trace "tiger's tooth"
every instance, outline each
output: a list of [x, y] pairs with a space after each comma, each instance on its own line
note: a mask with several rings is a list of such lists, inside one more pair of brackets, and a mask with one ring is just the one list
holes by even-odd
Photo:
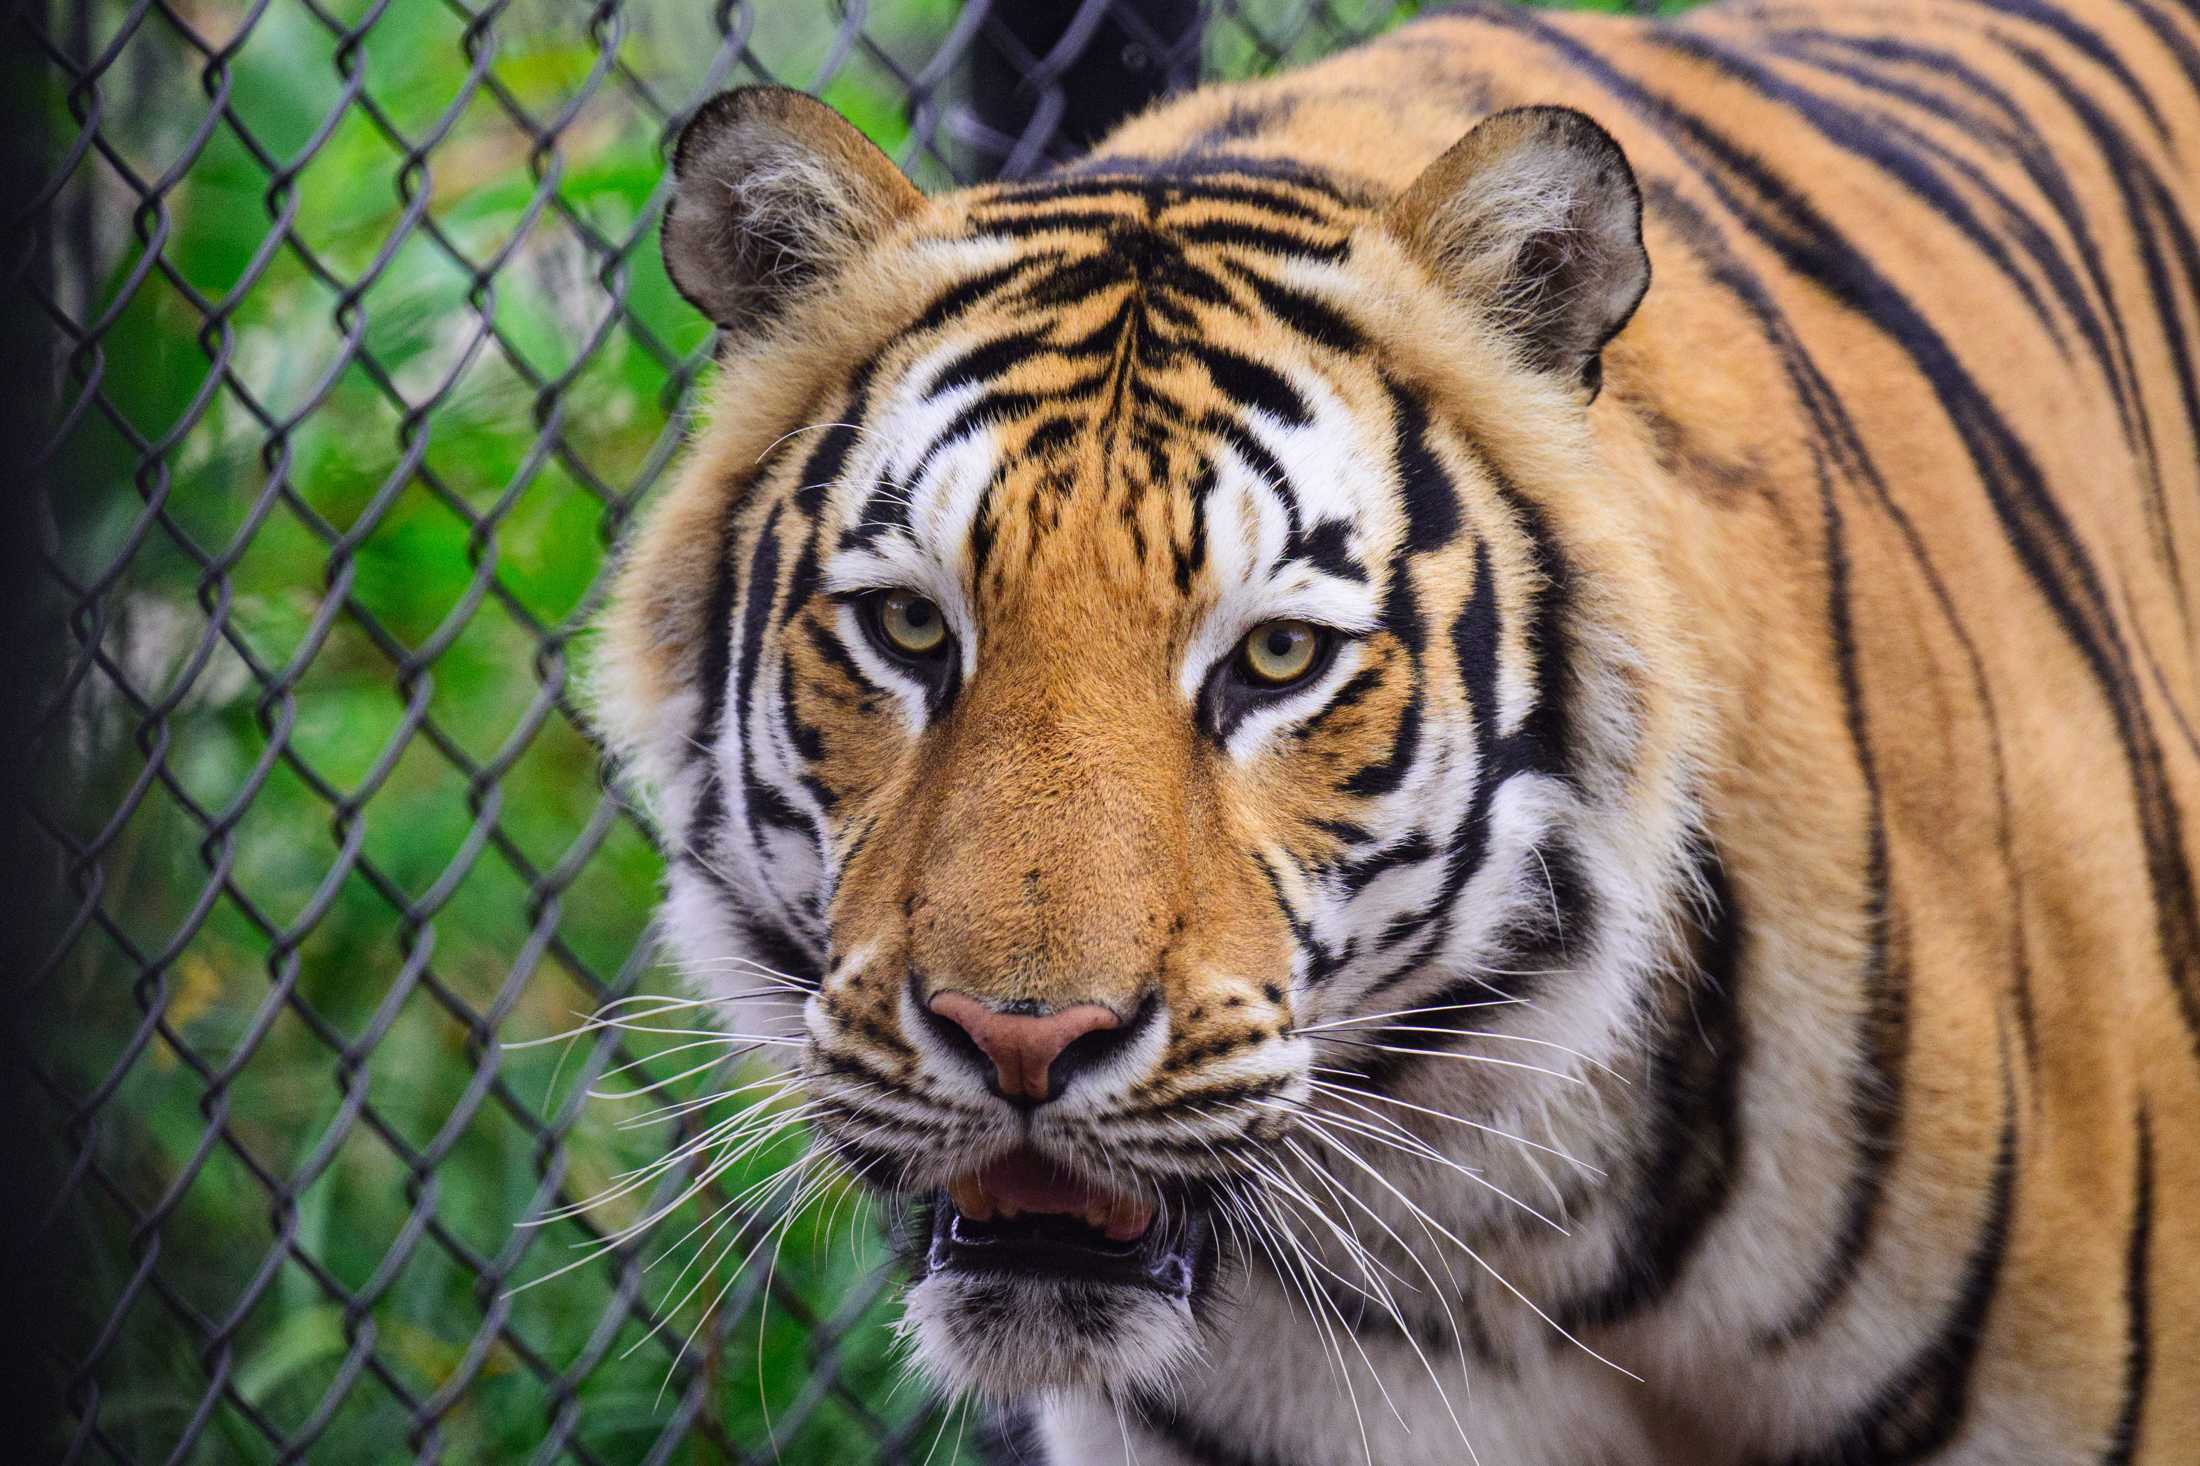
[[1022, 1212], [1022, 1207], [1012, 1201], [1002, 1200], [995, 1202], [989, 1196], [988, 1201], [997, 1211], [1000, 1218], [1010, 1220], [1018, 1218]]
[[1095, 1196], [1088, 1204], [1083, 1216], [1086, 1225], [1097, 1230], [1107, 1230], [1115, 1205], [1105, 1196]]
[[1145, 1233], [1153, 1220], [1154, 1208], [1150, 1201], [1134, 1197], [1116, 1197], [1109, 1207], [1103, 1229], [1110, 1240], [1121, 1242], [1134, 1241]]
[[980, 1222], [991, 1220], [995, 1213], [995, 1203], [974, 1175], [967, 1175], [953, 1180], [948, 1189], [950, 1198], [959, 1213], [969, 1220]]

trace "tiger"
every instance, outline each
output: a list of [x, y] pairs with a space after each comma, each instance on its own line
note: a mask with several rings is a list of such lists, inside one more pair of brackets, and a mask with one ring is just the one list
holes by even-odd
[[1738, 0], [1659, 20], [1481, 2], [1433, 13], [1301, 70], [1164, 99], [1069, 163], [929, 197], [830, 107], [792, 90], [745, 87], [702, 105], [673, 148], [662, 257], [674, 285], [718, 330], [704, 425], [621, 561], [597, 691], [612, 757], [662, 823], [665, 939], [730, 1031], [780, 1032], [817, 1150], [899, 1218], [908, 1268], [900, 1329], [930, 1382], [987, 1404], [1004, 1461], [1236, 1466], [1420, 1463], [2175, 1463], [2200, 1453], [2200, 640], [2200, 9], [2189, 0]]

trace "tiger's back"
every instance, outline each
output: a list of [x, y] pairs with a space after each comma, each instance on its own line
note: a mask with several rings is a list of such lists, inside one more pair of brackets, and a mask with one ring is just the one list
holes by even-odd
[[[980, 1094], [936, 1087], [950, 1060], [922, 1034], [941, 968], [1006, 1013], [1087, 1011], [1157, 1046], [1124, 1114], [1194, 1126], [1215, 1092], [1315, 1115], [1312, 1146], [1412, 1136], [1396, 1182], [1335, 1163], [1278, 1208], [1337, 1209], [1355, 1235], [1299, 1217], [1314, 1266], [1248, 1257], [1197, 1358], [1142, 1342], [1173, 1384], [1035, 1374], [1025, 1444], [1052, 1459], [1301, 1464], [1454, 1459], [1461, 1416], [1437, 1377], [1465, 1369], [1480, 1460], [2182, 1462], [2200, 1423], [2200, 345], [2200, 12], [2187, 0], [1873, 0], [1719, 5], [1659, 23], [1471, 4], [1282, 79], [1202, 91], [1154, 109], [1051, 178], [960, 194], [904, 230], [911, 264], [832, 266], [911, 332], [891, 347], [735, 342], [716, 431], [633, 561], [620, 628], [624, 740], [669, 791], [696, 869], [674, 875], [673, 936], [696, 953], [739, 942], [817, 985], [814, 1075], [940, 1106], [879, 1142], [887, 1111], [850, 1096], [842, 1153], [859, 1169], [988, 1140]], [[1568, 303], [1504, 296], [1473, 327], [1430, 313], [1423, 275], [1471, 267], [1472, 238], [1416, 250], [1414, 202], [1455, 140], [1503, 109], [1552, 104], [1601, 122], [1632, 165], [1653, 284], [1576, 382], [1485, 350], [1485, 335]], [[1370, 589], [1369, 660], [1298, 728], [1171, 743], [1177, 692], [1205, 718], [1210, 691], [1135, 671], [1142, 636], [1064, 669], [1091, 606], [1134, 607], [1160, 627], [1222, 575], [1208, 432], [1284, 494], [1292, 544], [1360, 479], [1396, 478], [1398, 504], [1302, 556]], [[1466, 1100], [1460, 1068], [1331, 1048], [1287, 1079], [1252, 1057], [1460, 995], [1411, 980], [1460, 956], [1548, 1026], [1464, 1036], [1545, 1045], [1585, 1099]], [[851, 621], [801, 609], [842, 558], [954, 518], [939, 603], [982, 644], [877, 734], [890, 690]], [[914, 1326], [944, 1377], [1002, 1392], [1020, 1375], [972, 1361], [1003, 1305], [942, 1297], [921, 1260]], [[1172, 955], [1187, 926], [1206, 972], [1282, 944], [1293, 980], [1233, 986]], [[1195, 1138], [1269, 1176], [1308, 1156], [1255, 1121], [1241, 1136]], [[1512, 1194], [1547, 1185], [1563, 1227], [1517, 1224], [1442, 1165]], [[868, 439], [910, 426], [938, 437], [914, 467], [851, 468]], [[1539, 1161], [1433, 1122], [1449, 1118], [1595, 1161], [1552, 1182]], [[990, 431], [1003, 447], [927, 510], [926, 475]], [[1427, 480], [1450, 486], [1487, 543], [1421, 525]], [[1112, 329], [1171, 271], [1181, 296], [1151, 307], [1167, 349]], [[1348, 1297], [1352, 1267], [1383, 1267], [1418, 1299]], [[1536, 824], [1545, 799], [1598, 809], [1601, 834]], [[1334, 452], [1303, 447], [1331, 409], [1370, 435]], [[1303, 794], [1265, 748], [1345, 771]], [[673, 722], [717, 761], [649, 746]], [[894, 387], [898, 350], [944, 405]], [[813, 427], [827, 446], [773, 458], [781, 434]], [[980, 346], [928, 335], [975, 312]], [[1205, 828], [1244, 865], [1200, 864]], [[1528, 875], [1477, 885], [1509, 853]], [[1045, 1107], [1015, 1122], [1045, 1150]], [[1105, 1111], [1075, 1144], [1106, 1149]]]

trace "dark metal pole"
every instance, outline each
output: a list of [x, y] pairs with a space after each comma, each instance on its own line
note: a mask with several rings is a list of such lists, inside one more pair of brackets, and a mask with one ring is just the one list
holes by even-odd
[[0, 1431], [34, 1456], [55, 1438], [57, 1366], [76, 1342], [65, 1281], [85, 1275], [48, 1225], [63, 1176], [52, 1150], [49, 1098], [33, 1083], [29, 1064], [44, 1062], [45, 1025], [52, 1020], [26, 985], [50, 954], [53, 847], [29, 817], [29, 801], [39, 773], [39, 719], [54, 686], [46, 650], [55, 630], [42, 589], [49, 583], [37, 549], [52, 487], [38, 449], [54, 431], [55, 332], [36, 300], [59, 289], [57, 223], [50, 198], [32, 215], [55, 159], [49, 132], [61, 110], [57, 88], [38, 82], [46, 72], [27, 37], [46, 20], [44, 5], [33, 0], [7, 13], [0, 62], [17, 86], [0, 95], [0, 377], [10, 388], [0, 399], [0, 968], [12, 990], [0, 1010], [0, 1218], [0, 1316], [22, 1322], [0, 1339]]
[[962, 130], [969, 155], [964, 171], [971, 178], [1023, 177], [1076, 154], [1159, 96], [1197, 82], [1203, 19], [1201, 0], [965, 0], [989, 8], [967, 71], [967, 114], [973, 126]]

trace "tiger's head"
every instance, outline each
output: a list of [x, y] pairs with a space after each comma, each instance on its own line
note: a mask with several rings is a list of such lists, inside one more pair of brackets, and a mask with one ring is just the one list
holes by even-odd
[[663, 925], [679, 955], [729, 995], [767, 968], [805, 988], [799, 1067], [824, 1145], [913, 1220], [911, 1324], [924, 1363], [948, 1384], [1010, 1395], [1048, 1386], [1157, 1385], [1186, 1355], [1279, 1211], [1329, 1204], [1290, 1179], [1303, 1145], [1423, 1125], [1415, 1106], [1491, 1131], [1599, 1099], [1599, 1065], [1624, 1066], [1688, 883], [1692, 776], [1683, 646], [1643, 551], [1650, 487], [1613, 470], [1591, 427], [1602, 353], [1648, 284], [1634, 179], [1614, 142], [1580, 113], [1537, 108], [1492, 116], [1402, 191], [1231, 152], [1109, 153], [1045, 177], [927, 199], [830, 109], [791, 91], [749, 88], [706, 105], [680, 139], [664, 256], [675, 284], [723, 330], [710, 422], [622, 568], [602, 708], [616, 748], [649, 791], [673, 853]]

